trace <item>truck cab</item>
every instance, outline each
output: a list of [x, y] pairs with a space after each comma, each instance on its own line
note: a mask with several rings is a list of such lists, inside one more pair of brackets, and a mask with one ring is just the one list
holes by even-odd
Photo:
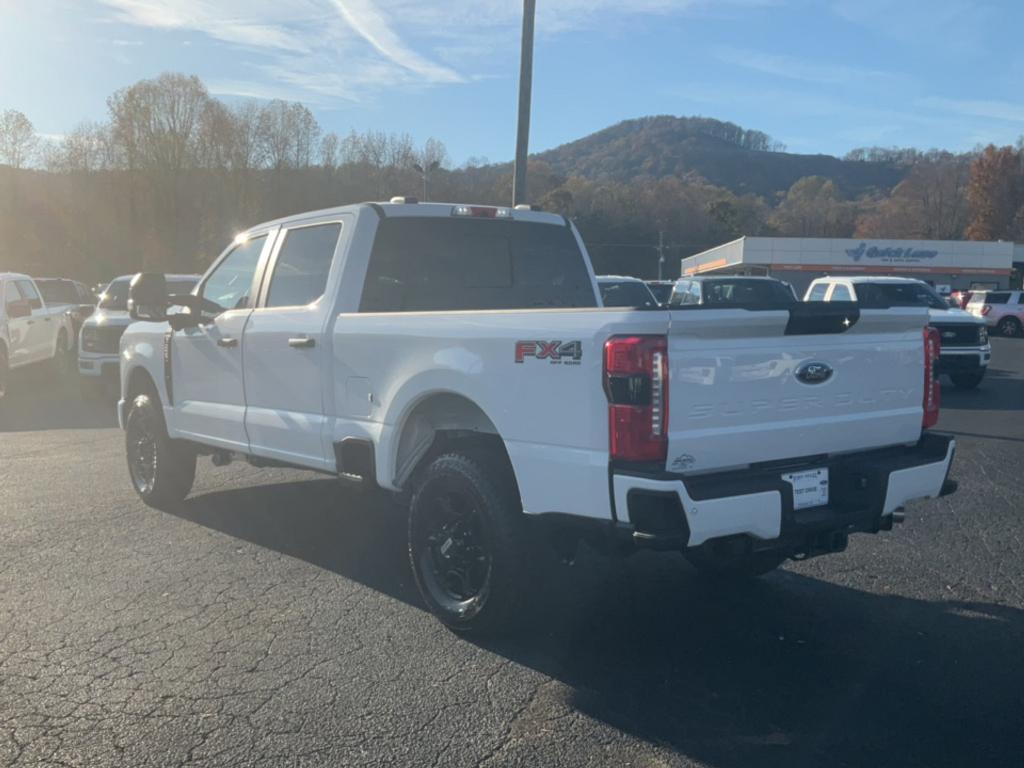
[[962, 389], [974, 389], [982, 382], [991, 358], [991, 348], [985, 321], [964, 310], [952, 306], [925, 282], [911, 278], [866, 276], [826, 277], [814, 280], [807, 289], [804, 300], [811, 302], [857, 302], [865, 306], [889, 307], [908, 306], [922, 306], [928, 309], [930, 326], [938, 332], [942, 350], [936, 372], [948, 375], [955, 386]]

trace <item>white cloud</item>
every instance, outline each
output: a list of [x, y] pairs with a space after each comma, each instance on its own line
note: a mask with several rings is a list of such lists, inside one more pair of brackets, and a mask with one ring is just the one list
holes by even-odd
[[463, 79], [455, 70], [430, 61], [407, 46], [393, 30], [384, 15], [371, 0], [332, 0], [333, 4], [352, 28], [379, 53], [389, 60], [431, 82], [457, 82]]
[[1024, 123], [1024, 107], [1018, 102], [1012, 102], [993, 100], [963, 100], [935, 97], [928, 97], [917, 100], [918, 106], [944, 112], [951, 112], [956, 114], [1014, 123]]
[[840, 65], [808, 61], [786, 55], [772, 54], [730, 47], [721, 47], [715, 51], [716, 58], [726, 63], [756, 71], [789, 79], [807, 82], [835, 85], [862, 82], [868, 79], [876, 80], [890, 78], [890, 74], [880, 71]]
[[[512, 0], [447, 0], [438, 4], [419, 0], [268, 0], [94, 0], [107, 9], [107, 18], [130, 25], [159, 30], [198, 33], [249, 52], [235, 60], [262, 76], [250, 83], [244, 78], [210, 79], [213, 92], [257, 96], [261, 93], [289, 93], [291, 97], [309, 101], [356, 100], [385, 88], [403, 88], [470, 82], [489, 75], [496, 50], [506, 57], [518, 49], [522, 5]], [[539, 38], [581, 28], [618, 29], [616, 22], [647, 15], [678, 15], [692, 12], [717, 13], [724, 7], [764, 6], [778, 0], [546, 0], [538, 4], [536, 29]]]

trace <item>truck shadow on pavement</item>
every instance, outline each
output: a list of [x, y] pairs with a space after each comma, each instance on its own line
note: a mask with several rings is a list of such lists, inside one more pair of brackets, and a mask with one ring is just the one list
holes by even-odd
[[[716, 587], [700, 580], [678, 555], [643, 553], [622, 562], [585, 552], [576, 566], [544, 575], [543, 596], [514, 637], [468, 641], [551, 678], [510, 726], [529, 756], [529, 744], [557, 738], [556, 717], [581, 715], [642, 739], [672, 762], [694, 760], [721, 767], [850, 765], [893, 766], [1019, 765], [1024, 753], [1024, 611], [994, 603], [935, 600], [864, 591], [811, 576], [813, 564], [792, 566], [740, 588]], [[422, 610], [406, 560], [403, 516], [386, 499], [343, 494], [333, 481], [313, 480], [207, 493], [190, 499], [176, 512], [177, 516], [324, 568]], [[884, 591], [902, 575], [851, 570], [854, 554], [846, 554], [819, 569], [822, 573], [873, 581]]]

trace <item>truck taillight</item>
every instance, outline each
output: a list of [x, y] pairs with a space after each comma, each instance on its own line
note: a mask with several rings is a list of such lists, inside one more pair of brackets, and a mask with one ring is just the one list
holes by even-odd
[[610, 454], [612, 459], [632, 461], [665, 461], [667, 450], [668, 399], [668, 370], [667, 339], [663, 336], [639, 335], [613, 337], [606, 342], [604, 360], [604, 385], [609, 404], [609, 428]]
[[981, 314], [982, 316], [986, 316], [990, 313], [991, 309], [991, 306], [987, 304], [983, 305], [983, 306], [981, 310]]
[[938, 422], [941, 398], [941, 391], [940, 382], [936, 372], [936, 367], [939, 359], [941, 344], [939, 332], [933, 327], [925, 327], [923, 331], [924, 347], [924, 384], [922, 428], [928, 428], [933, 426]]

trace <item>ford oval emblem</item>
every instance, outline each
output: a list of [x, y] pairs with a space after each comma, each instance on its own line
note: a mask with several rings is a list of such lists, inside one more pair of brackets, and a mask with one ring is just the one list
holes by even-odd
[[827, 364], [822, 362], [813, 361], [804, 364], [799, 367], [796, 372], [796, 378], [802, 382], [808, 384], [818, 384], [823, 383], [829, 380], [833, 373], [832, 367]]

